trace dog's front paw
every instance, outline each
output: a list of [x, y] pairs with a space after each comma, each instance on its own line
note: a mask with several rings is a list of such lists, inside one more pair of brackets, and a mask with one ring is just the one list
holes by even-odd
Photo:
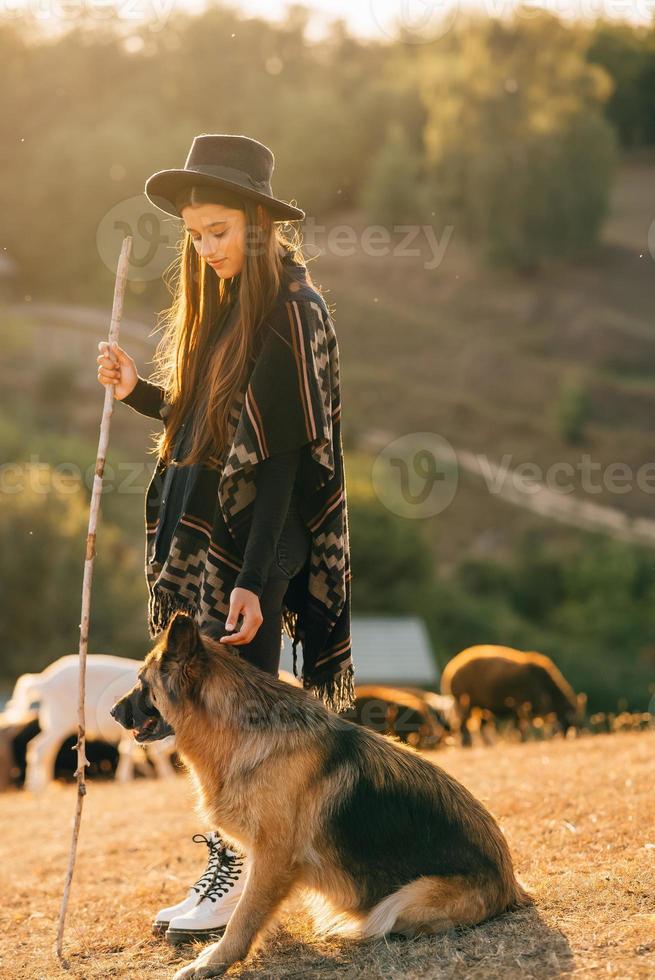
[[222, 976], [229, 967], [229, 964], [221, 963], [210, 965], [206, 963], [199, 963], [197, 960], [176, 972], [172, 980], [208, 980], [211, 978]]
[[195, 974], [195, 968], [193, 964], [187, 966], [182, 968], [175, 973], [173, 980], [194, 980]]

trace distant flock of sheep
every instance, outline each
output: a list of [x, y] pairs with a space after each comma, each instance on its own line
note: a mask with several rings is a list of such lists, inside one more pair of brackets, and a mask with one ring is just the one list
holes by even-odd
[[[344, 717], [382, 733], [396, 737], [418, 748], [433, 748], [459, 738], [464, 746], [472, 745], [472, 726], [486, 743], [491, 741], [489, 730], [508, 723], [524, 741], [531, 733], [579, 731], [586, 721], [592, 731], [620, 726], [622, 719], [598, 714], [586, 720], [586, 696], [575, 692], [550, 658], [535, 652], [523, 652], [505, 646], [477, 645], [460, 652], [446, 666], [441, 677], [441, 694], [416, 688], [363, 685], [356, 687], [356, 706]], [[0, 790], [23, 784], [30, 792], [40, 793], [54, 777], [63, 746], [77, 735], [78, 657], [73, 655], [60, 658], [39, 674], [24, 674], [18, 679], [11, 698], [0, 718]], [[93, 762], [93, 745], [99, 743], [99, 771], [113, 772], [118, 782], [134, 778], [136, 768], [166, 778], [174, 776], [174, 737], [149, 744], [146, 752], [108, 714], [118, 697], [134, 685], [141, 662], [99, 653], [87, 657], [86, 694], [86, 719], [87, 757]], [[650, 715], [624, 718], [625, 727], [650, 727]], [[299, 684], [296, 678], [284, 671], [279, 675], [289, 683]]]

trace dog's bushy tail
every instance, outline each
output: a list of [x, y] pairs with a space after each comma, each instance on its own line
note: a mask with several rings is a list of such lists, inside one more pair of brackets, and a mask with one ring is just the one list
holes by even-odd
[[396, 932], [411, 936], [444, 932], [456, 926], [473, 926], [502, 911], [528, 904], [532, 904], [533, 900], [517, 882], [517, 890], [509, 905], [499, 900], [498, 890], [494, 882], [475, 881], [462, 876], [441, 877], [433, 876], [423, 876], [405, 885], [378, 903], [368, 914], [362, 925], [361, 938], [377, 938], [391, 932]]
[[318, 891], [311, 889], [304, 889], [297, 894], [304, 910], [310, 916], [314, 933], [322, 938], [331, 937], [357, 939], [361, 934], [361, 926], [366, 917], [365, 914], [335, 908], [328, 898]]
[[509, 910], [517, 910], [524, 907], [535, 905], [535, 900], [532, 895], [526, 891], [520, 883], [516, 880], [515, 894], [507, 908]]

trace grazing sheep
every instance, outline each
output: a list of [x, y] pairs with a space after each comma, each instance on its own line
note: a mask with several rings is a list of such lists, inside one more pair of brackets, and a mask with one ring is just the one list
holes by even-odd
[[2, 714], [0, 714], [0, 792], [4, 792], [14, 785], [17, 776], [21, 771], [20, 755], [26, 741], [38, 733], [38, 724], [35, 711], [19, 720], [4, 723]]
[[[0, 755], [0, 766], [6, 770], [10, 751], [10, 735], [32, 719], [38, 720], [40, 732], [28, 742], [25, 788], [33, 792], [42, 791], [53, 778], [55, 760], [64, 741], [77, 733], [78, 675], [78, 655], [69, 655], [58, 659], [39, 674], [25, 674], [18, 678], [12, 696], [0, 718], [4, 747]], [[117, 745], [120, 759], [115, 778], [122, 783], [134, 776], [134, 755], [139, 749], [131, 735], [125, 732], [110, 715], [110, 709], [126, 685], [133, 685], [142, 662], [104, 654], [91, 654], [87, 656], [86, 681], [86, 738]], [[174, 750], [174, 738], [148, 748], [158, 776], [166, 778], [175, 774], [170, 758]], [[8, 777], [0, 775], [0, 785], [8, 785]]]
[[446, 727], [443, 720], [426, 700], [422, 691], [411, 690], [383, 685], [357, 685], [355, 692], [356, 697], [355, 706], [343, 715], [348, 719], [381, 734], [393, 735], [405, 742], [418, 747], [433, 747], [443, 740]]
[[463, 650], [446, 665], [441, 678], [441, 694], [453, 696], [459, 722], [463, 746], [472, 744], [467, 722], [475, 709], [482, 711], [485, 724], [491, 716], [498, 718], [513, 717], [519, 729], [522, 741], [526, 738], [529, 722], [535, 717], [555, 716], [565, 736], [569, 728], [578, 729], [582, 723], [586, 696], [576, 694], [550, 658], [534, 651], [525, 652], [502, 646], [478, 645]]

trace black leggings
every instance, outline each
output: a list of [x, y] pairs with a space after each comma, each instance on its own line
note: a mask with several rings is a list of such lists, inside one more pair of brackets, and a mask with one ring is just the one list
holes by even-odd
[[[295, 507], [291, 506], [280, 536], [274, 558], [260, 600], [263, 621], [253, 639], [247, 644], [237, 645], [225, 644], [243, 658], [263, 670], [277, 676], [279, 669], [282, 645], [282, 607], [290, 579], [300, 572], [309, 557], [311, 545], [311, 535], [297, 513]], [[225, 635], [225, 619], [215, 624], [207, 632], [219, 638]]]
[[263, 620], [254, 638], [247, 644], [232, 647], [241, 657], [263, 670], [277, 676], [281, 657], [282, 606], [289, 582], [286, 578], [269, 578], [260, 597], [260, 603]]

